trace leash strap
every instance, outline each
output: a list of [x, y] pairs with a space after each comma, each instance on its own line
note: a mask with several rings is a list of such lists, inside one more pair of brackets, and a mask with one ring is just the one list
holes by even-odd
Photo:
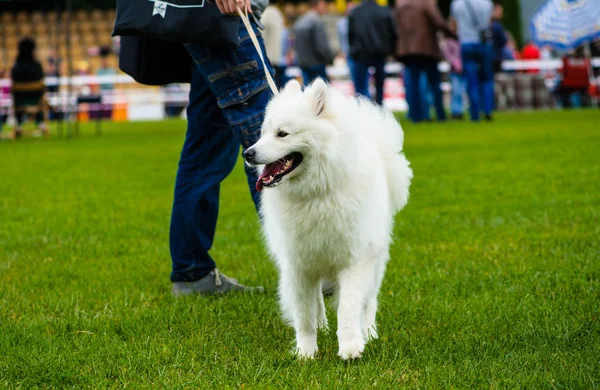
[[244, 12], [237, 6], [237, 11], [251, 39], [254, 46], [258, 53], [261, 60], [268, 84], [273, 94], [276, 95], [278, 94], [278, 90], [266, 64], [261, 47], [251, 25], [248, 16], [247, 9], [244, 5]]

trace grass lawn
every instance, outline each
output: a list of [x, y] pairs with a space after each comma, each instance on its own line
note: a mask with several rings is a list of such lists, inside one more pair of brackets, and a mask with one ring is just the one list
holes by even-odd
[[[0, 143], [0, 388], [107, 388], [353, 388], [600, 388], [600, 110], [498, 115], [492, 124], [449, 123], [415, 126], [405, 123], [405, 150], [415, 172], [409, 204], [397, 217], [394, 246], [381, 292], [378, 320], [380, 339], [369, 344], [361, 360], [348, 363], [338, 359], [335, 331], [319, 334], [319, 355], [314, 361], [299, 361], [290, 354], [294, 332], [279, 319], [276, 295], [276, 270], [266, 255], [259, 234], [259, 226], [248, 193], [241, 163], [222, 187], [222, 207], [213, 253], [221, 269], [245, 283], [265, 285], [267, 294], [173, 299], [170, 292], [169, 220], [175, 171], [186, 124], [182, 121], [106, 124], [104, 134], [96, 138], [90, 125], [79, 138], [27, 139]], [[328, 316], [335, 327], [333, 309]]]

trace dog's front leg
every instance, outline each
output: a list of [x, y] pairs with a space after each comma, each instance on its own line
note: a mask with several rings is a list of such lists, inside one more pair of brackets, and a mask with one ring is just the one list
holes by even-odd
[[363, 310], [368, 296], [372, 289], [375, 271], [375, 264], [370, 262], [362, 262], [354, 265], [340, 273], [339, 278], [339, 283], [340, 293], [338, 311], [338, 329], [337, 333], [339, 345], [339, 351], [338, 355], [344, 359], [350, 359], [359, 358], [364, 350], [365, 344], [365, 338], [363, 334], [362, 323]]
[[286, 295], [291, 301], [292, 315], [293, 323], [296, 335], [296, 354], [302, 358], [313, 358], [318, 351], [317, 340], [317, 329], [318, 299], [319, 289], [320, 285], [319, 281], [312, 280], [301, 273], [290, 272], [282, 286], [286, 286], [289, 290]]

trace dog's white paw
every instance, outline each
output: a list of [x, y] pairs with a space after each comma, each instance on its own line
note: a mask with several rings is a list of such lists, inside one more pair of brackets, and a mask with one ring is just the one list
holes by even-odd
[[363, 328], [363, 334], [365, 338], [366, 341], [378, 339], [378, 333], [376, 329], [375, 325], [371, 325], [371, 326]]
[[309, 345], [303, 346], [297, 346], [294, 352], [300, 359], [314, 359], [315, 356], [318, 351], [318, 348], [316, 344], [308, 346]]
[[363, 339], [359, 338], [355, 338], [344, 342], [340, 342], [340, 345], [338, 354], [342, 359], [346, 360], [360, 358], [365, 347], [365, 343]]

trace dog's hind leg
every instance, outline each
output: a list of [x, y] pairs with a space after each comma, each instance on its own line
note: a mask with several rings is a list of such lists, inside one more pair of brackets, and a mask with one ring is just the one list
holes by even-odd
[[359, 262], [347, 269], [341, 272], [339, 276], [340, 299], [338, 307], [338, 326], [339, 356], [345, 359], [352, 359], [360, 357], [365, 348], [365, 339], [363, 334], [362, 321], [363, 312], [366, 304], [374, 285], [377, 263], [372, 261]]
[[302, 358], [313, 358], [318, 350], [317, 341], [317, 317], [319, 309], [318, 301], [320, 292], [320, 284], [318, 280], [312, 280], [300, 274], [292, 273], [287, 273], [282, 282], [281, 287], [287, 290], [281, 294], [291, 301], [288, 303], [291, 310], [292, 320], [296, 335], [296, 354]]
[[328, 329], [328, 323], [326, 315], [326, 309], [324, 301], [324, 296], [322, 292], [322, 280], [319, 284], [319, 292], [317, 295], [317, 308], [318, 306], [317, 321], [318, 329]]
[[378, 305], [378, 296], [385, 270], [385, 261], [381, 261], [376, 267], [374, 275], [374, 283], [367, 297], [364, 308], [363, 317], [363, 334], [366, 340], [374, 339], [378, 338], [376, 323], [376, 316]]

